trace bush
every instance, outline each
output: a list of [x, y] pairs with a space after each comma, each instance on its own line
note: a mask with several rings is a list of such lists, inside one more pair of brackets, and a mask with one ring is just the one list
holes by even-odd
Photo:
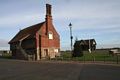
[[82, 57], [83, 55], [83, 51], [79, 49], [74, 49], [72, 56], [75, 57]]

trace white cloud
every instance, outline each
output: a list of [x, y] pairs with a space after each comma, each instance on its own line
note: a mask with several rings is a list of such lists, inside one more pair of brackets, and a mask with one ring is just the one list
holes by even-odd
[[[0, 25], [5, 25], [3, 26], [9, 27], [14, 27], [10, 25], [22, 24], [26, 22], [33, 22], [34, 24], [34, 22], [39, 20], [40, 16], [40, 14], [36, 14], [38, 13], [34, 14], [24, 14], [16, 15], [12, 15], [1, 17], [0, 21]], [[0, 26], [1, 28], [2, 26]]]
[[[105, 37], [108, 37], [110, 32], [110, 34], [114, 33], [114, 35], [111, 35], [111, 37], [117, 35], [120, 31], [120, 4], [119, 6], [120, 0], [50, 0], [49, 4], [50, 3], [54, 5], [52, 5], [53, 13], [53, 19], [55, 23], [55, 25], [60, 34], [62, 38], [61, 39], [62, 47], [67, 49], [68, 45], [69, 45], [68, 41], [69, 40], [65, 37], [69, 35], [68, 30], [69, 30], [68, 26], [69, 22], [72, 22], [73, 26], [73, 31], [74, 31], [78, 32], [75, 35], [75, 36], [80, 35], [78, 36], [84, 35], [82, 36], [87, 35], [84, 33], [89, 33], [89, 35], [92, 35], [101, 40], [98, 40], [104, 43], [105, 41]], [[15, 27], [20, 25], [24, 27], [26, 27], [34, 24], [40, 22], [44, 21], [45, 17], [45, 4], [43, 7], [43, 3], [44, 5], [46, 1], [45, 0], [40, 1], [40, 0], [35, 1], [29, 0], [24, 0], [17, 2], [14, 0], [12, 1], [14, 2], [7, 2], [7, 5], [5, 1], [4, 4], [0, 3], [1, 4], [0, 14], [1, 12], [0, 19], [0, 27], [2, 30], [2, 27], [6, 27], [6, 29], [9, 27]], [[66, 31], [66, 35], [64, 35], [65, 33]], [[109, 41], [108, 41], [109, 43], [111, 42]], [[63, 43], [66, 42], [66, 44]], [[118, 37], [117, 40], [119, 39]], [[40, 13], [39, 11], [40, 9]], [[3, 15], [2, 13], [3, 11]], [[13, 3], [13, 6], [12, 4]], [[112, 42], [112, 39], [111, 40]]]
[[[79, 19], [83, 19], [87, 18], [85, 19], [94, 18], [103, 18], [116, 17], [120, 17], [119, 13], [120, 15], [120, 9], [119, 11], [120, 6], [118, 6], [119, 4], [117, 2], [113, 1], [111, 2], [107, 0], [108, 1], [104, 0], [105, 1], [92, 0], [89, 4], [89, 1], [88, 0], [82, 1], [79, 0], [72, 2], [68, 5], [64, 4], [60, 7], [58, 8], [56, 8], [55, 15], [55, 17], [59, 19], [66, 18]], [[99, 1], [95, 3], [94, 1]], [[100, 2], [103, 4], [98, 3]]]
[[7, 40], [1, 39], [0, 40], [0, 47], [9, 47], [8, 42]]
[[97, 44], [97, 49], [102, 48], [118, 48], [119, 47], [120, 49], [120, 44], [99, 44], [98, 46]]
[[[116, 32], [114, 31], [118, 32], [120, 27], [120, 14], [119, 16], [120, 12], [120, 7], [119, 3], [120, 1], [118, 0], [90, 0], [91, 1], [87, 0], [80, 0], [82, 1], [78, 0], [74, 1], [75, 0], [66, 0], [66, 3], [62, 3], [61, 3], [55, 6], [55, 11], [53, 15], [55, 19], [56, 20], [63, 21], [64, 27], [65, 25], [65, 20], [71, 20], [73, 24], [73, 30], [83, 30], [88, 29], [86, 30], [90, 29], [90, 30], [92, 29], [97, 31], [102, 30], [105, 32], [105, 30], [109, 32], [111, 32], [109, 31]], [[113, 29], [116, 27], [118, 27], [118, 29]], [[67, 3], [66, 5], [67, 1], [69, 1], [68, 5]], [[60, 5], [63, 4], [62, 5], [62, 6]], [[60, 6], [62, 7], [58, 7]]]

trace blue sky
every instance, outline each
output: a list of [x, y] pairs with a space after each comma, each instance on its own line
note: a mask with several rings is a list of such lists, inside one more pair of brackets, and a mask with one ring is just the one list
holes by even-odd
[[97, 48], [116, 47], [120, 47], [120, 0], [0, 0], [0, 49], [9, 49], [8, 41], [10, 40], [16, 35], [19, 30], [27, 27], [41, 22], [45, 20], [45, 4], [48, 3], [52, 4], [52, 11], [53, 21], [56, 29], [60, 35], [61, 43], [61, 49], [63, 50], [70, 49], [69, 27], [68, 26], [70, 22], [72, 23], [74, 40], [75, 40], [76, 36], [79, 40], [82, 39], [86, 39], [93, 38], [96, 40], [97, 44]]

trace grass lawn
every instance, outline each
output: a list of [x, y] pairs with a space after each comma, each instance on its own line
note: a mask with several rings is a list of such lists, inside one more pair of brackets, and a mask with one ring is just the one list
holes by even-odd
[[0, 58], [4, 58], [11, 59], [12, 58], [12, 54], [10, 53], [5, 53], [1, 55]]
[[120, 56], [116, 56], [115, 54], [115, 56], [109, 55], [109, 51], [107, 50], [95, 50], [97, 51], [92, 51], [92, 53], [87, 52], [89, 51], [84, 51], [83, 54], [85, 54], [81, 57], [75, 57], [71, 58], [71, 53], [64, 53], [66, 52], [62, 53], [61, 57], [62, 55], [63, 60], [70, 60], [83, 61], [110, 61], [114, 62], [119, 61], [120, 63]]

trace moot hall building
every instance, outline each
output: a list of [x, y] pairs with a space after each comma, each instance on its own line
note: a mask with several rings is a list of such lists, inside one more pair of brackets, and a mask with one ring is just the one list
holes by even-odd
[[60, 49], [60, 37], [55, 28], [52, 21], [51, 9], [51, 5], [50, 4], [46, 4], [46, 16], [45, 21], [31, 26], [21, 30], [17, 33], [9, 43], [10, 45], [10, 49], [12, 52], [12, 57], [17, 59], [36, 60], [52, 58], [54, 58], [59, 55]]

